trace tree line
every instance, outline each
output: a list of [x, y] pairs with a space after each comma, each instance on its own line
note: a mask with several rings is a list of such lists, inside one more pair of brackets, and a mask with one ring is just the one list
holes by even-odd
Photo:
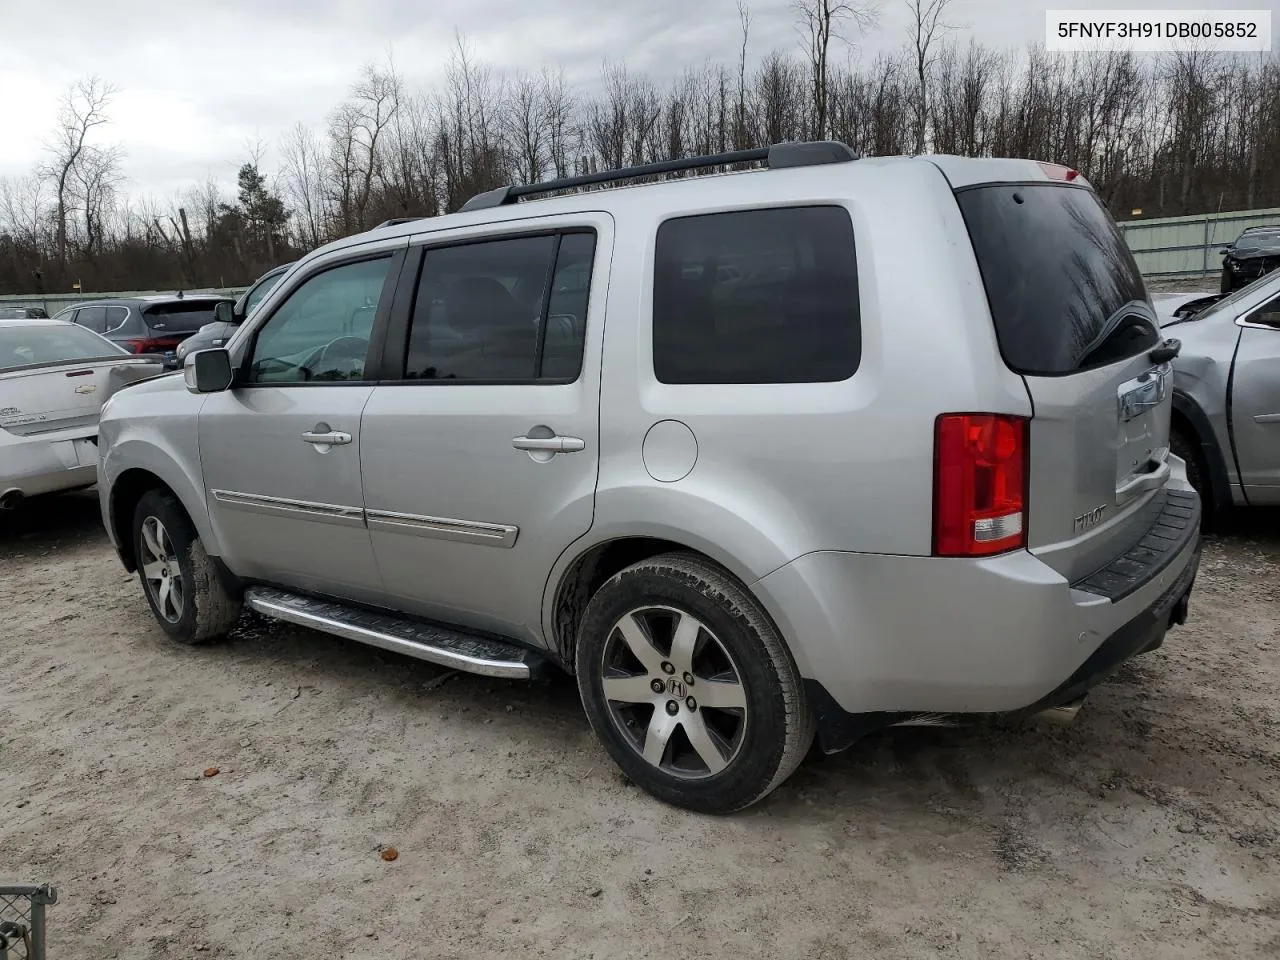
[[1158, 56], [1127, 53], [1053, 54], [1039, 46], [1003, 51], [960, 36], [946, 21], [949, 0], [904, 0], [912, 17], [900, 50], [860, 59], [856, 40], [878, 27], [871, 0], [793, 0], [799, 43], [749, 63], [752, 15], [740, 0], [733, 58], [689, 66], [663, 83], [615, 61], [604, 62], [598, 84], [579, 89], [555, 66], [524, 73], [481, 61], [459, 36], [438, 88], [413, 88], [392, 62], [366, 65], [321, 129], [298, 124], [279, 138], [277, 169], [263, 170], [264, 143], [250, 146], [231, 197], [212, 178], [165, 202], [125, 191], [121, 151], [108, 140], [113, 85], [97, 77], [80, 80], [64, 96], [44, 161], [29, 176], [0, 180], [0, 293], [65, 292], [77, 281], [84, 290], [199, 287], [247, 283], [266, 269], [324, 243], [398, 217], [431, 216], [456, 210], [475, 193], [499, 186], [797, 140], [839, 139], [863, 155], [938, 153], [1050, 160], [1078, 168], [1118, 218], [1187, 214], [1280, 205], [1280, 60], [1273, 56], [1188, 52]]

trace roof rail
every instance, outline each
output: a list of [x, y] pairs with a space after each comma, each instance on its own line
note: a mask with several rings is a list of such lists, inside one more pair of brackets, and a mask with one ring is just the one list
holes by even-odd
[[719, 154], [659, 162], [558, 179], [535, 184], [509, 185], [475, 195], [462, 206], [462, 212], [493, 208], [517, 202], [520, 198], [591, 185], [609, 183], [681, 171], [763, 161], [768, 169], [778, 169], [847, 162], [859, 159], [858, 155], [844, 143], [828, 141], [779, 143], [769, 147], [735, 151]]
[[420, 220], [427, 218], [420, 216], [411, 216], [407, 217], [393, 218], [382, 222], [370, 229], [375, 230], [387, 227]]

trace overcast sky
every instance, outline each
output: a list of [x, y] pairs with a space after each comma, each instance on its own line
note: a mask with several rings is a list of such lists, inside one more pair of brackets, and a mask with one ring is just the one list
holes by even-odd
[[[41, 158], [61, 93], [76, 79], [94, 72], [119, 88], [98, 141], [122, 146], [128, 191], [166, 197], [210, 176], [229, 184], [255, 138], [271, 143], [298, 120], [317, 127], [344, 95], [362, 64], [391, 54], [411, 85], [426, 85], [439, 76], [457, 28], [467, 36], [482, 59], [506, 69], [561, 65], [577, 85], [594, 84], [603, 59], [618, 59], [661, 80], [704, 59], [733, 61], [739, 38], [735, 0], [207, 0], [0, 0], [0, 176], [28, 173]], [[1108, 3], [1104, 0], [953, 0], [948, 16], [966, 34], [996, 46], [1020, 46], [1043, 37], [1045, 8], [1198, 8], [1226, 6], [1276, 9], [1278, 0], [1142, 0]], [[791, 0], [752, 0], [751, 59], [776, 48], [797, 49]], [[869, 55], [905, 42], [906, 0], [881, 0], [880, 28], [857, 39], [856, 55]], [[274, 168], [274, 152], [269, 152], [263, 166]]]

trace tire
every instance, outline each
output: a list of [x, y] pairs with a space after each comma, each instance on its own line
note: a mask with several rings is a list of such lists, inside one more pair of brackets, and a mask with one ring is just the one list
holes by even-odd
[[814, 725], [798, 670], [768, 617], [744, 587], [716, 566], [688, 554], [667, 554], [640, 562], [621, 571], [599, 588], [588, 605], [578, 635], [575, 663], [579, 691], [590, 724], [615, 762], [632, 781], [663, 801], [698, 812], [727, 813], [745, 808], [771, 792], [794, 771], [814, 740]]
[[1232, 273], [1228, 268], [1224, 267], [1222, 273], [1220, 283], [1220, 293], [1226, 294], [1231, 292], [1234, 280]]
[[1173, 454], [1185, 461], [1188, 481], [1200, 497], [1202, 513], [1202, 528], [1212, 528], [1216, 515], [1214, 496], [1202, 450], [1194, 438], [1181, 429], [1173, 428], [1170, 434], [1170, 449]]
[[132, 532], [139, 579], [156, 620], [171, 638], [183, 644], [200, 644], [223, 636], [237, 623], [241, 608], [240, 600], [228, 591], [184, 509], [172, 495], [153, 489], [142, 496], [134, 512]]

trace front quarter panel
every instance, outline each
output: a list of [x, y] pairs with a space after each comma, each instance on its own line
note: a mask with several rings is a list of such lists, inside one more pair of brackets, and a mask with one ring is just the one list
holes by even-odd
[[1229, 381], [1239, 330], [1230, 316], [1213, 316], [1200, 321], [1191, 321], [1177, 325], [1167, 334], [1182, 340], [1182, 349], [1174, 365], [1175, 408], [1186, 415], [1191, 411], [1199, 412], [1190, 416], [1198, 433], [1203, 434], [1206, 423], [1212, 436], [1198, 436], [1201, 444], [1213, 444], [1221, 454], [1227, 481], [1231, 486], [1233, 498], [1238, 499], [1238, 476], [1227, 422]]
[[111, 521], [111, 503], [117, 481], [127, 470], [142, 469], [152, 473], [172, 490], [184, 506], [210, 554], [219, 555], [220, 551], [213, 534], [205, 501], [198, 441], [198, 415], [205, 397], [189, 393], [181, 375], [169, 375], [150, 380], [119, 392], [104, 406], [100, 423], [98, 480], [100, 501], [106, 526], [114, 544], [120, 549], [119, 532], [113, 529]]

